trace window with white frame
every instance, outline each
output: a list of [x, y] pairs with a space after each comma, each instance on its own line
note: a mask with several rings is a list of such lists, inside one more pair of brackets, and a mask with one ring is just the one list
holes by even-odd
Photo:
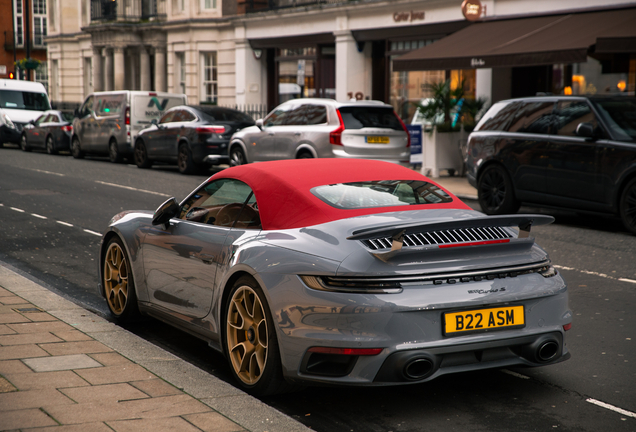
[[34, 78], [36, 82], [39, 82], [43, 84], [48, 93], [50, 93], [49, 86], [49, 78], [47, 65], [47, 61], [42, 61], [39, 66], [35, 70], [35, 74]]
[[49, 6], [50, 14], [49, 18], [50, 22], [49, 23], [51, 30], [55, 30], [56, 28], [56, 24], [57, 20], [56, 19], [57, 9], [56, 0], [49, 0]]
[[175, 55], [175, 89], [177, 93], [186, 93], [186, 71], [185, 52], [176, 52]]
[[33, 23], [34, 45], [37, 46], [41, 46], [46, 44], [44, 38], [47, 34], [47, 21], [46, 4], [46, 0], [32, 0], [33, 8]]
[[59, 75], [59, 65], [58, 60], [51, 60], [51, 75], [49, 95], [50, 100], [55, 101], [60, 101], [59, 94], [59, 81], [58, 83]]
[[217, 7], [217, 0], [201, 0], [201, 6], [202, 10], [207, 10], [216, 9]]
[[202, 73], [203, 78], [202, 83], [203, 86], [201, 98], [202, 102], [217, 103], [218, 92], [217, 71], [217, 57], [216, 52], [201, 53], [202, 59], [201, 63], [203, 68]]
[[93, 91], [93, 78], [92, 61], [92, 57], [84, 57], [84, 68], [83, 72], [84, 84], [84, 95], [86, 96]]
[[15, 44], [18, 46], [22, 46], [24, 43], [24, 21], [22, 4], [22, 0], [14, 0], [15, 22]]

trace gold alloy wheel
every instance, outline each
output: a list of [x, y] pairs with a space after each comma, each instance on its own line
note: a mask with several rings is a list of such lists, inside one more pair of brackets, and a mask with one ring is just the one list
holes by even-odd
[[242, 285], [234, 293], [230, 301], [227, 316], [227, 340], [228, 352], [232, 366], [236, 374], [245, 384], [252, 385], [258, 382], [265, 370], [267, 360], [268, 340], [268, 329], [266, 315], [261, 301], [257, 293], [250, 286]]
[[107, 251], [104, 262], [104, 270], [103, 272], [105, 292], [108, 304], [112, 312], [117, 315], [121, 315], [124, 311], [128, 300], [128, 289], [129, 285], [128, 280], [128, 262], [121, 247], [117, 242], [112, 242]]

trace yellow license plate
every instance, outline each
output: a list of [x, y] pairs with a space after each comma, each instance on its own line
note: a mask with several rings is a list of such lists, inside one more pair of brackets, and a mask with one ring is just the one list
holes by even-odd
[[366, 136], [366, 142], [369, 143], [387, 144], [390, 142], [390, 138], [386, 136]]
[[487, 331], [492, 329], [507, 328], [517, 328], [525, 326], [524, 306], [511, 306], [509, 307], [504, 307], [474, 310], [448, 313], [444, 313], [444, 334], [448, 336], [473, 332]]

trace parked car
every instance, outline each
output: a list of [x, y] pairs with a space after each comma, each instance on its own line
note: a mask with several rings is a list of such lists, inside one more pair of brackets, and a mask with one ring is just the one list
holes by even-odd
[[20, 144], [22, 131], [23, 127], [31, 121], [37, 119], [44, 111], [52, 109], [44, 86], [40, 83], [28, 81], [22, 81], [6, 79], [0, 79], [0, 148], [6, 143]]
[[522, 202], [534, 205], [566, 208], [584, 212], [596, 212], [620, 215], [626, 228], [636, 235], [636, 97], [576, 97], [556, 96], [515, 99], [499, 102], [492, 106], [469, 137], [467, 161], [467, 176], [470, 183], [477, 188], [480, 205], [486, 214], [515, 213]]
[[25, 125], [23, 129], [20, 144], [23, 151], [30, 151], [35, 148], [46, 149], [48, 154], [56, 154], [61, 150], [69, 150], [70, 146], [73, 129], [72, 125], [73, 117], [71, 113], [53, 110], [43, 112], [41, 116]]
[[303, 158], [362, 158], [388, 161], [405, 165], [410, 164], [410, 140], [406, 127], [390, 105], [374, 101], [363, 101], [342, 103], [329, 99], [320, 99], [296, 99], [285, 102], [276, 108], [262, 120], [257, 120], [255, 126], [241, 130], [232, 137], [230, 145], [230, 159], [232, 166], [258, 161]]
[[182, 94], [140, 91], [110, 91], [90, 94], [76, 113], [73, 123], [73, 135], [71, 147], [71, 152], [74, 158], [82, 158], [86, 153], [108, 155], [112, 163], [120, 163], [124, 157], [131, 156], [133, 152], [133, 145], [139, 131], [150, 125], [152, 120], [158, 120], [166, 110], [174, 106], [187, 103], [186, 95]]
[[540, 366], [559, 362], [571, 357], [564, 339], [572, 320], [566, 284], [530, 234], [531, 226], [553, 222], [551, 216], [531, 215], [485, 216], [416, 171], [391, 163], [358, 159], [304, 159], [267, 162], [228, 168], [212, 176], [180, 203], [172, 197], [153, 211], [126, 211], [113, 217], [103, 237], [99, 260], [99, 288], [116, 320], [132, 320], [139, 313], [151, 315], [206, 340], [211, 347], [224, 353], [239, 385], [251, 393], [263, 395], [285, 389], [297, 382], [364, 386], [421, 383], [449, 373], [517, 365]]
[[134, 153], [135, 164], [140, 168], [150, 168], [154, 161], [158, 161], [177, 164], [180, 172], [186, 174], [214, 165], [229, 162], [228, 151], [229, 140], [236, 131], [254, 125], [254, 121], [249, 115], [233, 109], [215, 106], [189, 106], [181, 105], [166, 111], [159, 121], [140, 132], [135, 142]]

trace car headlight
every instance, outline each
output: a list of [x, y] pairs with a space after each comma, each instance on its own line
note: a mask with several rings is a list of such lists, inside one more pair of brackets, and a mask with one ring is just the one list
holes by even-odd
[[15, 125], [14, 124], [6, 113], [2, 113], [1, 115], [0, 113], [0, 123], [1, 123], [12, 129], [15, 129]]

